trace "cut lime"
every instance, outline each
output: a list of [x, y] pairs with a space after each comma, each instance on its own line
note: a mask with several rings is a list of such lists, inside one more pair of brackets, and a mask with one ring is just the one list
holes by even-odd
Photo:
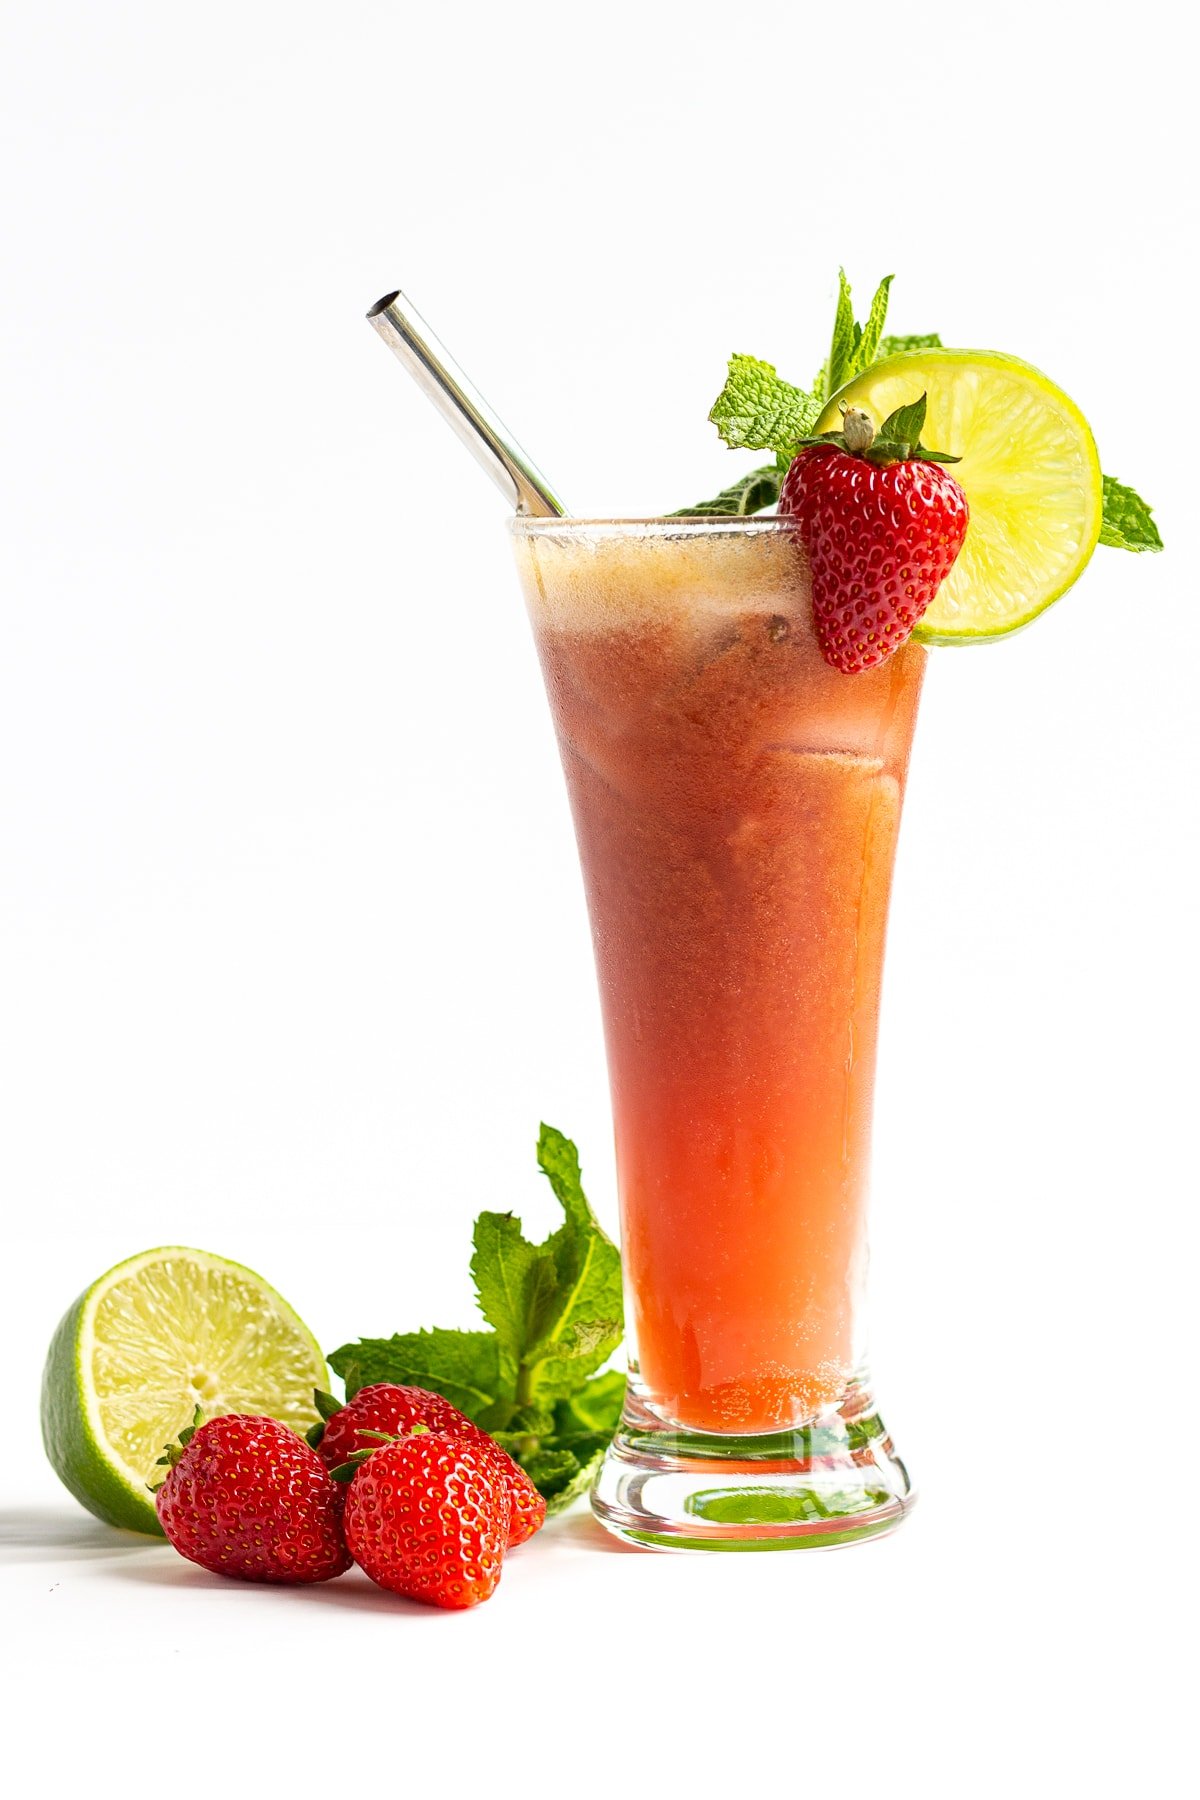
[[222, 1258], [192, 1249], [171, 1247], [149, 1250], [120, 1264], [94, 1282], [64, 1315], [52, 1339], [43, 1375], [41, 1409], [43, 1437], [49, 1460], [66, 1486], [90, 1512], [116, 1526], [161, 1535], [148, 1483], [162, 1473], [155, 1463], [200, 1406], [206, 1417], [232, 1412], [267, 1414], [304, 1433], [316, 1420], [312, 1390], [329, 1386], [325, 1363], [315, 1339], [289, 1305], [254, 1272]]
[[820, 432], [839, 428], [839, 400], [867, 409], [879, 424], [895, 409], [927, 393], [928, 407], [922, 439], [931, 448], [962, 457], [948, 469], [966, 492], [971, 512], [967, 535], [955, 564], [914, 634], [927, 643], [952, 644], [1005, 635], [1019, 629], [1063, 594], [1081, 574], [1097, 544], [1102, 518], [1102, 476], [1094, 442], [1086, 420], [1072, 401], [1035, 368], [1015, 358], [988, 351], [925, 349], [903, 353], [872, 365], [830, 401], [815, 429]]

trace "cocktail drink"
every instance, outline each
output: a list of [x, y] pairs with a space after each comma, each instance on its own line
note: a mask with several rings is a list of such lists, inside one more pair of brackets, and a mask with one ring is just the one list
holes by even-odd
[[789, 384], [770, 363], [735, 354], [709, 417], [730, 449], [771, 455], [706, 502], [651, 520], [575, 520], [399, 294], [382, 300], [370, 316], [515, 505], [514, 542], [569, 789], [599, 976], [615, 1129], [629, 1382], [603, 1368], [622, 1331], [616, 1257], [583, 1197], [575, 1148], [557, 1133], [538, 1153], [577, 1238], [530, 1245], [499, 1215], [476, 1248], [481, 1309], [498, 1336], [495, 1351], [472, 1341], [472, 1384], [421, 1351], [421, 1381], [470, 1398], [477, 1421], [502, 1431], [553, 1509], [592, 1483], [593, 1510], [618, 1535], [667, 1548], [766, 1548], [844, 1543], [890, 1530], [911, 1504], [910, 1483], [874, 1404], [865, 1359], [866, 1220], [875, 1061], [890, 884], [927, 646], [988, 642], [1022, 628], [1071, 588], [1099, 544], [1140, 553], [1163, 547], [1148, 507], [1135, 490], [1103, 473], [1089, 425], [1073, 401], [1038, 370], [1005, 352], [946, 348], [936, 334], [885, 336], [890, 276], [858, 322], [843, 272], [828, 355], [810, 390]]
[[[927, 652], [910, 643], [879, 668], [851, 680], [829, 666], [815, 641], [806, 557], [793, 525], [780, 519], [598, 523], [516, 520], [517, 554], [568, 783], [592, 926], [613, 1099], [631, 1376], [625, 1427], [600, 1497], [614, 1523], [649, 1538], [842, 1536], [892, 1523], [908, 1489], [865, 1387], [863, 1293], [873, 1077], [888, 902], [904, 784]], [[646, 1480], [668, 1490], [655, 1507]]]

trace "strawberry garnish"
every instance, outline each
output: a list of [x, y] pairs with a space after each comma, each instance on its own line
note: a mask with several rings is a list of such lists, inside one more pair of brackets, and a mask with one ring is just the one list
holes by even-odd
[[892, 414], [877, 435], [869, 414], [846, 408], [842, 431], [807, 440], [792, 462], [780, 492], [779, 513], [796, 519], [809, 561], [815, 630], [826, 662], [845, 673], [857, 673], [879, 665], [907, 640], [950, 570], [965, 538], [969, 515], [965, 493], [942, 465], [958, 459], [920, 444], [926, 408], [925, 396]]

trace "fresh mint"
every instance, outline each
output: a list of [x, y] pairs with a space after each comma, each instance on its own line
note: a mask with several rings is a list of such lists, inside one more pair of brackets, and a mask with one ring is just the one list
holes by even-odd
[[880, 341], [878, 352], [878, 359], [882, 360], [908, 351], [943, 347], [941, 337], [937, 333], [906, 335], [885, 335]]
[[861, 325], [854, 320], [852, 294], [845, 272], [842, 268], [839, 272], [839, 292], [829, 357], [826, 363], [823, 398], [826, 399], [859, 374], [877, 358], [885, 321], [893, 276], [884, 277], [875, 291], [866, 322]]
[[780, 457], [775, 462], [751, 472], [711, 499], [680, 510], [671, 517], [746, 516], [764, 510], [777, 502], [786, 466]]
[[623, 1328], [620, 1253], [597, 1222], [583, 1190], [576, 1146], [556, 1129], [542, 1125], [536, 1157], [562, 1208], [565, 1222], [542, 1244], [530, 1243], [513, 1213], [483, 1212], [475, 1222], [471, 1266], [479, 1306], [490, 1330], [462, 1331], [436, 1328], [344, 1345], [329, 1356], [330, 1365], [344, 1380], [348, 1399], [363, 1385], [386, 1380], [438, 1392], [497, 1438], [521, 1462], [547, 1500], [548, 1511], [560, 1510], [587, 1487], [620, 1418], [626, 1378], [618, 1371], [598, 1372], [622, 1340]]
[[772, 365], [746, 355], [732, 356], [725, 384], [708, 416], [729, 448], [770, 449], [783, 454], [810, 431], [825, 403], [819, 391], [806, 392], [781, 379]]
[[1163, 550], [1163, 542], [1149, 507], [1134, 490], [1106, 474], [1103, 478], [1103, 516], [1099, 541], [1101, 545], [1139, 552]]
[[746, 516], [774, 505], [791, 459], [812, 430], [830, 397], [878, 358], [901, 348], [933, 347], [941, 342], [935, 334], [903, 339], [883, 335], [893, 276], [886, 276], [876, 288], [865, 322], [856, 322], [850, 285], [842, 269], [829, 355], [810, 389], [799, 388], [780, 377], [773, 365], [745, 354], [731, 357], [725, 383], [709, 415], [729, 448], [775, 451], [776, 463], [754, 470], [710, 500], [693, 505], [672, 516]]

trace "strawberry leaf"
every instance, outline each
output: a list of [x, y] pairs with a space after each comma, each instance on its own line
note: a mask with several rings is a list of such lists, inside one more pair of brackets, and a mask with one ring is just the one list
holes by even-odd
[[879, 439], [905, 443], [910, 446], [919, 444], [927, 410], [927, 395], [923, 392], [918, 399], [893, 411], [880, 428]]

